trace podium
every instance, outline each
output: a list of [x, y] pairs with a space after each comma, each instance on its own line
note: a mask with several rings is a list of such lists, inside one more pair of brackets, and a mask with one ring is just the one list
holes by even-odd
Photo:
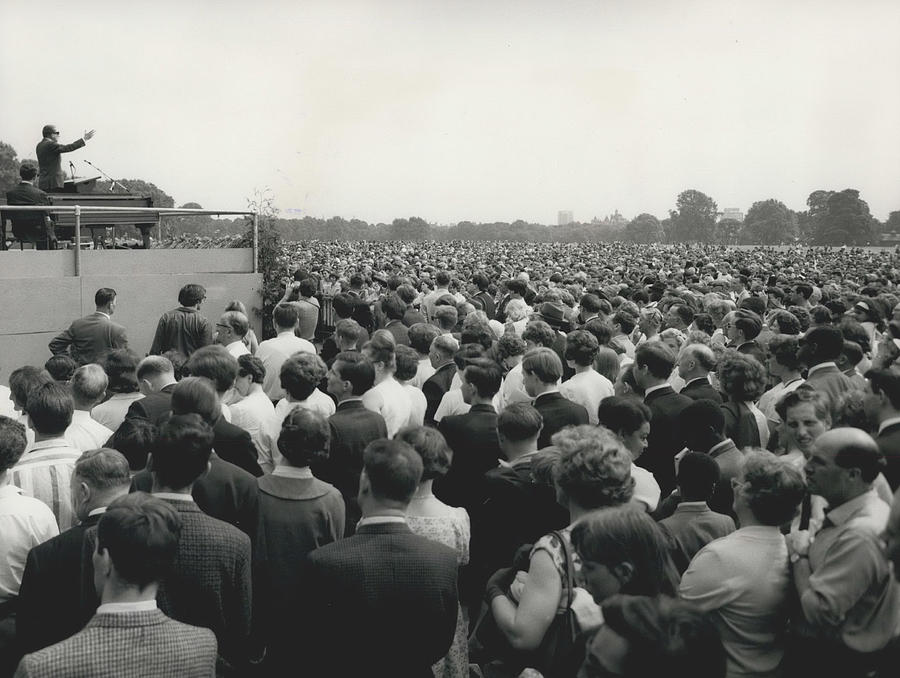
[[98, 176], [89, 178], [85, 177], [74, 177], [65, 181], [63, 187], [62, 193], [91, 193], [94, 191], [97, 182], [100, 178], [99, 174]]

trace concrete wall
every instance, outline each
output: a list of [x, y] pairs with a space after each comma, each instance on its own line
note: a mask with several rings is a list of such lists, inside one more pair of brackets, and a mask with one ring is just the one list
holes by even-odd
[[74, 252], [0, 251], [0, 384], [7, 385], [10, 371], [23, 365], [42, 365], [51, 356], [47, 343], [74, 320], [94, 311], [93, 296], [98, 287], [113, 287], [117, 292], [117, 310], [113, 319], [127, 328], [130, 347], [143, 357], [149, 350], [159, 317], [163, 312], [176, 307], [178, 291], [186, 283], [198, 283], [207, 288], [207, 297], [200, 311], [214, 323], [231, 299], [241, 300], [248, 309], [251, 326], [261, 337], [261, 322], [252, 309], [261, 307], [261, 274], [252, 274], [252, 249], [173, 250], [102, 250], [82, 252], [82, 276], [74, 277]]

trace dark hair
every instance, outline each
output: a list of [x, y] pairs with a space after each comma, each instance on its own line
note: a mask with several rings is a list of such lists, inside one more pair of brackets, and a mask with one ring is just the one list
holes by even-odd
[[38, 169], [35, 165], [28, 163], [23, 163], [19, 169], [19, 175], [22, 180], [28, 181], [32, 181], [36, 177], [38, 173]]
[[684, 501], [705, 501], [710, 498], [720, 477], [720, 468], [714, 459], [706, 454], [695, 452], [688, 452], [682, 457], [678, 468], [677, 483]]
[[522, 339], [527, 342], [531, 342], [540, 347], [551, 348], [555, 341], [558, 335], [545, 321], [537, 320], [533, 320], [528, 322], [522, 334]]
[[699, 330], [710, 336], [714, 333], [716, 329], [711, 315], [707, 313], [699, 313], [694, 316], [693, 322]]
[[798, 337], [790, 334], [777, 334], [770, 339], [768, 347], [770, 355], [775, 358], [776, 362], [788, 369], [793, 370], [799, 369], [801, 365], [798, 359], [799, 340]]
[[0, 415], [0, 473], [4, 473], [18, 462], [25, 450], [27, 445], [26, 430], [24, 425], [8, 417]]
[[300, 352], [290, 356], [282, 365], [280, 371], [280, 383], [282, 387], [294, 400], [301, 401], [305, 400], [312, 395], [318, 385], [327, 374], [327, 367], [318, 355]]
[[175, 375], [175, 369], [173, 363], [166, 356], [151, 355], [144, 358], [139, 362], [136, 373], [136, 376], [139, 382], [143, 380], [152, 378], [167, 374]]
[[502, 360], [508, 357], [523, 355], [526, 351], [526, 345], [523, 339], [514, 333], [502, 335], [496, 344], [496, 356], [498, 360]]
[[245, 353], [237, 358], [239, 367], [238, 372], [238, 376], [251, 376], [253, 383], [262, 384], [264, 380], [266, 372], [266, 368], [259, 358]]
[[327, 419], [320, 414], [300, 407], [296, 407], [284, 418], [277, 443], [279, 452], [295, 467], [304, 467], [327, 459], [329, 454], [330, 428]]
[[823, 362], [836, 361], [842, 353], [844, 337], [840, 329], [833, 327], [817, 327], [810, 330], [804, 337], [804, 342], [815, 346], [813, 354], [816, 364]]
[[810, 315], [813, 322], [819, 325], [824, 325], [831, 324], [833, 321], [832, 313], [828, 308], [822, 305], [817, 305], [810, 309]]
[[500, 389], [502, 378], [502, 370], [494, 361], [487, 358], [477, 358], [469, 360], [463, 372], [464, 380], [474, 387], [480, 398], [492, 398]]
[[101, 288], [96, 291], [94, 296], [95, 306], [99, 308], [106, 306], [116, 298], [116, 291], [111, 288]]
[[375, 372], [373, 364], [363, 355], [357, 352], [342, 352], [337, 355], [332, 364], [332, 368], [339, 378], [350, 382], [352, 387], [352, 395], [361, 396], [374, 386]]
[[801, 330], [800, 322], [797, 316], [790, 312], [785, 310], [778, 310], [773, 315], [772, 322], [777, 323], [778, 327], [779, 333], [785, 335], [791, 335], [795, 336], [800, 334]]
[[351, 341], [356, 344], [363, 334], [363, 328], [357, 321], [350, 318], [345, 318], [337, 321], [335, 328], [335, 333], [334, 338], [336, 342], [341, 339]]
[[405, 314], [407, 306], [399, 297], [392, 293], [382, 300], [381, 308], [387, 318], [391, 320], [401, 320]]
[[409, 327], [408, 335], [411, 347], [415, 349], [420, 354], [428, 354], [433, 340], [441, 334], [440, 330], [435, 326], [425, 323], [416, 323]]
[[513, 442], [519, 442], [537, 437], [543, 425], [543, 420], [541, 415], [530, 403], [519, 402], [508, 405], [497, 418], [497, 426], [498, 434]]
[[354, 298], [350, 295], [346, 293], [341, 293], [334, 296], [332, 300], [332, 307], [337, 316], [342, 319], [349, 318], [353, 312], [354, 306]]
[[368, 342], [363, 346], [364, 354], [374, 363], [381, 362], [387, 370], [395, 369], [396, 365], [394, 353], [396, 347], [396, 343], [392, 334], [385, 330], [379, 330], [374, 333]]
[[9, 386], [14, 403], [21, 409], [25, 409], [27, 405], [29, 393], [39, 386], [48, 383], [53, 383], [53, 377], [44, 369], [28, 365], [16, 369], [11, 372], [9, 379]]
[[570, 360], [581, 366], [591, 366], [599, 350], [599, 343], [594, 335], [584, 330], [575, 330], [567, 334], [564, 353], [566, 360]]
[[64, 354], [61, 354], [52, 356], [45, 362], [44, 367], [56, 382], [66, 382], [70, 380], [75, 371], [79, 366], [77, 362], [69, 356]]
[[612, 570], [615, 566], [626, 562], [632, 564], [632, 574], [629, 580], [623, 584], [621, 591], [626, 594], [656, 596], [661, 595], [676, 595], [679, 577], [669, 554], [669, 544], [665, 534], [656, 522], [643, 511], [633, 506], [621, 506], [594, 512], [573, 526], [571, 535], [572, 543], [582, 560], [604, 564]]
[[811, 319], [808, 311], [804, 307], [793, 305], [795, 306], [789, 306], [787, 310], [797, 319], [799, 326], [800, 333], [806, 332], [810, 327]]
[[74, 410], [74, 403], [69, 389], [65, 386], [56, 382], [50, 382], [38, 386], [29, 393], [25, 409], [35, 430], [42, 435], [62, 435], [71, 423]]
[[196, 284], [187, 284], [180, 289], [178, 296], [178, 300], [182, 307], [192, 307], [202, 302], [206, 296], [206, 290], [202, 285]]
[[161, 428], [153, 453], [152, 470], [160, 485], [175, 489], [185, 488], [195, 482], [206, 470], [212, 450], [214, 435], [211, 427], [197, 414], [173, 414]]
[[888, 399], [894, 409], [900, 409], [900, 374], [890, 369], [870, 369], [865, 373], [865, 378], [869, 381], [873, 394], [877, 395], [884, 394]]
[[756, 519], [767, 526], [779, 526], [791, 521], [806, 492], [806, 485], [801, 471], [769, 452], [754, 449], [745, 456], [743, 464], [741, 493], [745, 496], [747, 504]]
[[612, 318], [612, 325], [619, 324], [622, 332], [629, 335], [637, 324], [638, 320], [635, 315], [625, 309], [620, 309], [616, 311]]
[[759, 316], [752, 311], [745, 309], [738, 309], [735, 313], [732, 325], [743, 333], [745, 340], [749, 341], [753, 340], [760, 334], [762, 327], [762, 322]]
[[450, 276], [447, 271], [442, 270], [437, 273], [435, 277], [435, 281], [438, 285], [445, 286], [449, 285], [450, 281]]
[[238, 360], [222, 345], [208, 345], [195, 350], [188, 359], [185, 369], [192, 376], [208, 378], [213, 382], [217, 392], [223, 393], [233, 386], [238, 370]]
[[221, 413], [220, 402], [213, 383], [205, 377], [186, 377], [177, 384], [172, 391], [171, 400], [171, 406], [173, 414], [177, 415], [198, 414], [210, 426], [214, 425]]
[[767, 383], [767, 373], [764, 367], [753, 356], [740, 353], [733, 349], [727, 349], [720, 361], [718, 368], [718, 377], [722, 391], [735, 401], [740, 402], [754, 401], [760, 397], [764, 391]]
[[676, 303], [669, 308], [674, 311], [685, 326], [686, 327], [692, 323], [694, 319], [694, 313], [690, 306], [686, 304]]
[[454, 454], [442, 434], [436, 429], [423, 426], [409, 426], [402, 429], [395, 434], [394, 439], [404, 442], [411, 446], [421, 457], [423, 468], [421, 481], [429, 480], [444, 476], [450, 468]]
[[176, 558], [181, 528], [181, 522], [176, 510], [163, 500], [143, 492], [137, 492], [120, 497], [112, 502], [100, 518], [97, 528], [97, 552], [107, 551], [119, 576], [130, 584], [143, 588], [149, 584], [163, 579], [169, 571]]
[[608, 344], [612, 336], [613, 328], [607, 320], [598, 317], [590, 319], [582, 328], [583, 330], [589, 332], [595, 336], [600, 346], [604, 346]]
[[659, 673], [659, 667], [665, 666], [668, 674], [696, 678], [723, 678], [726, 674], [726, 653], [719, 634], [710, 613], [704, 613], [687, 602], [665, 596], [652, 597], [616, 595], [603, 602], [604, 624], [627, 641], [628, 651], [624, 661], [624, 676], [630, 678], [645, 678]]
[[660, 340], [641, 343], [635, 350], [634, 364], [638, 368], [646, 366], [652, 376], [658, 379], [664, 379], [670, 376], [676, 361], [676, 356], [670, 347]]
[[300, 281], [299, 290], [299, 294], [304, 297], [310, 297], [316, 294], [318, 284], [316, 280], [311, 278], [307, 278]]
[[419, 355], [417, 351], [410, 346], [402, 345], [396, 345], [395, 354], [396, 369], [394, 375], [395, 379], [401, 382], [407, 381], [415, 377], [418, 371], [419, 361]]
[[646, 423], [650, 422], [652, 414], [648, 406], [643, 403], [632, 398], [617, 396], [608, 396], [601, 401], [598, 410], [599, 424], [616, 433], [622, 432], [627, 435], [632, 434], [639, 429]]
[[128, 349], [113, 349], [105, 354], [102, 365], [108, 376], [108, 382], [107, 391], [111, 393], [133, 393], [139, 391], [139, 386], [137, 378], [137, 368], [140, 360], [136, 353]]
[[528, 351], [522, 361], [522, 368], [524, 373], [535, 375], [543, 384], [554, 384], [563, 376], [563, 368], [562, 363], [555, 351], [549, 348], [541, 347]]
[[566, 427], [552, 436], [552, 443], [560, 452], [560, 458], [555, 470], [555, 482], [559, 490], [571, 501], [585, 509], [590, 509], [620, 505], [629, 502], [633, 496], [635, 482], [631, 475], [632, 456], [615, 435], [604, 428], [585, 425]]
[[273, 311], [273, 322], [276, 327], [281, 328], [293, 328], [297, 323], [299, 319], [299, 315], [296, 307], [288, 303], [276, 305]]
[[842, 354], [849, 364], [854, 367], [861, 362], [864, 356], [861, 346], [857, 342], [853, 341], [845, 340], [843, 346]]
[[128, 461], [122, 453], [114, 449], [104, 448], [99, 448], [83, 452], [76, 462], [73, 473], [93, 488], [102, 490], [130, 485], [131, 480], [131, 474]]
[[407, 504], [418, 486], [423, 472], [423, 465], [420, 455], [410, 446], [404, 442], [396, 440], [379, 439], [368, 444], [363, 453], [364, 470], [369, 481], [373, 496], [378, 499]]
[[453, 360], [458, 370], [464, 370], [467, 365], [473, 360], [482, 359], [485, 353], [483, 347], [477, 344], [466, 344], [457, 349], [453, 354]]
[[802, 385], [789, 393], [783, 396], [776, 404], [775, 408], [782, 422], [787, 422], [787, 413], [789, 409], [803, 403], [809, 403], [813, 405], [814, 412], [821, 421], [830, 420], [831, 416], [831, 405], [830, 400], [827, 394], [822, 392], [817, 391], [803, 383]]
[[135, 472], [142, 470], [146, 467], [149, 454], [153, 451], [158, 434], [158, 428], [149, 421], [139, 417], [125, 418], [114, 434], [110, 444], [116, 450], [124, 455], [131, 470]]

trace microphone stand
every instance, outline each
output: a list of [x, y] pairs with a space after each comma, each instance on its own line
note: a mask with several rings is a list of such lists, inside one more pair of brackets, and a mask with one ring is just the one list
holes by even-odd
[[71, 178], [74, 183], [75, 175], [75, 169], [74, 164], [70, 159], [69, 164], [71, 174]]
[[111, 193], [114, 189], [117, 184], [118, 185], [127, 191], [130, 191], [131, 189], [120, 182], [114, 179], [107, 174], [101, 169], [89, 161], [85, 159], [84, 162], [85, 162], [96, 170], [101, 173], [101, 175], [111, 182], [110, 189]]

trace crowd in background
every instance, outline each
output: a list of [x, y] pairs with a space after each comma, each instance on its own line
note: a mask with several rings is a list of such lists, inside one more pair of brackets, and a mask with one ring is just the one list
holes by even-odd
[[[51, 341], [45, 366], [13, 366], [0, 410], [0, 675], [90, 675], [101, 663], [119, 675], [647, 676], [663, 671], [692, 676], [890, 676], [900, 668], [900, 593], [891, 562], [900, 563], [900, 353], [900, 271], [888, 251], [731, 249], [691, 246], [388, 242], [312, 243], [294, 255], [284, 294], [257, 337], [241, 302], [210, 311], [202, 284], [185, 285], [176, 308], [161, 317], [147, 357], [128, 349], [127, 329], [115, 323], [116, 291], [99, 289], [96, 313], [72, 324]], [[136, 642], [123, 628], [151, 627], [158, 637]]]

